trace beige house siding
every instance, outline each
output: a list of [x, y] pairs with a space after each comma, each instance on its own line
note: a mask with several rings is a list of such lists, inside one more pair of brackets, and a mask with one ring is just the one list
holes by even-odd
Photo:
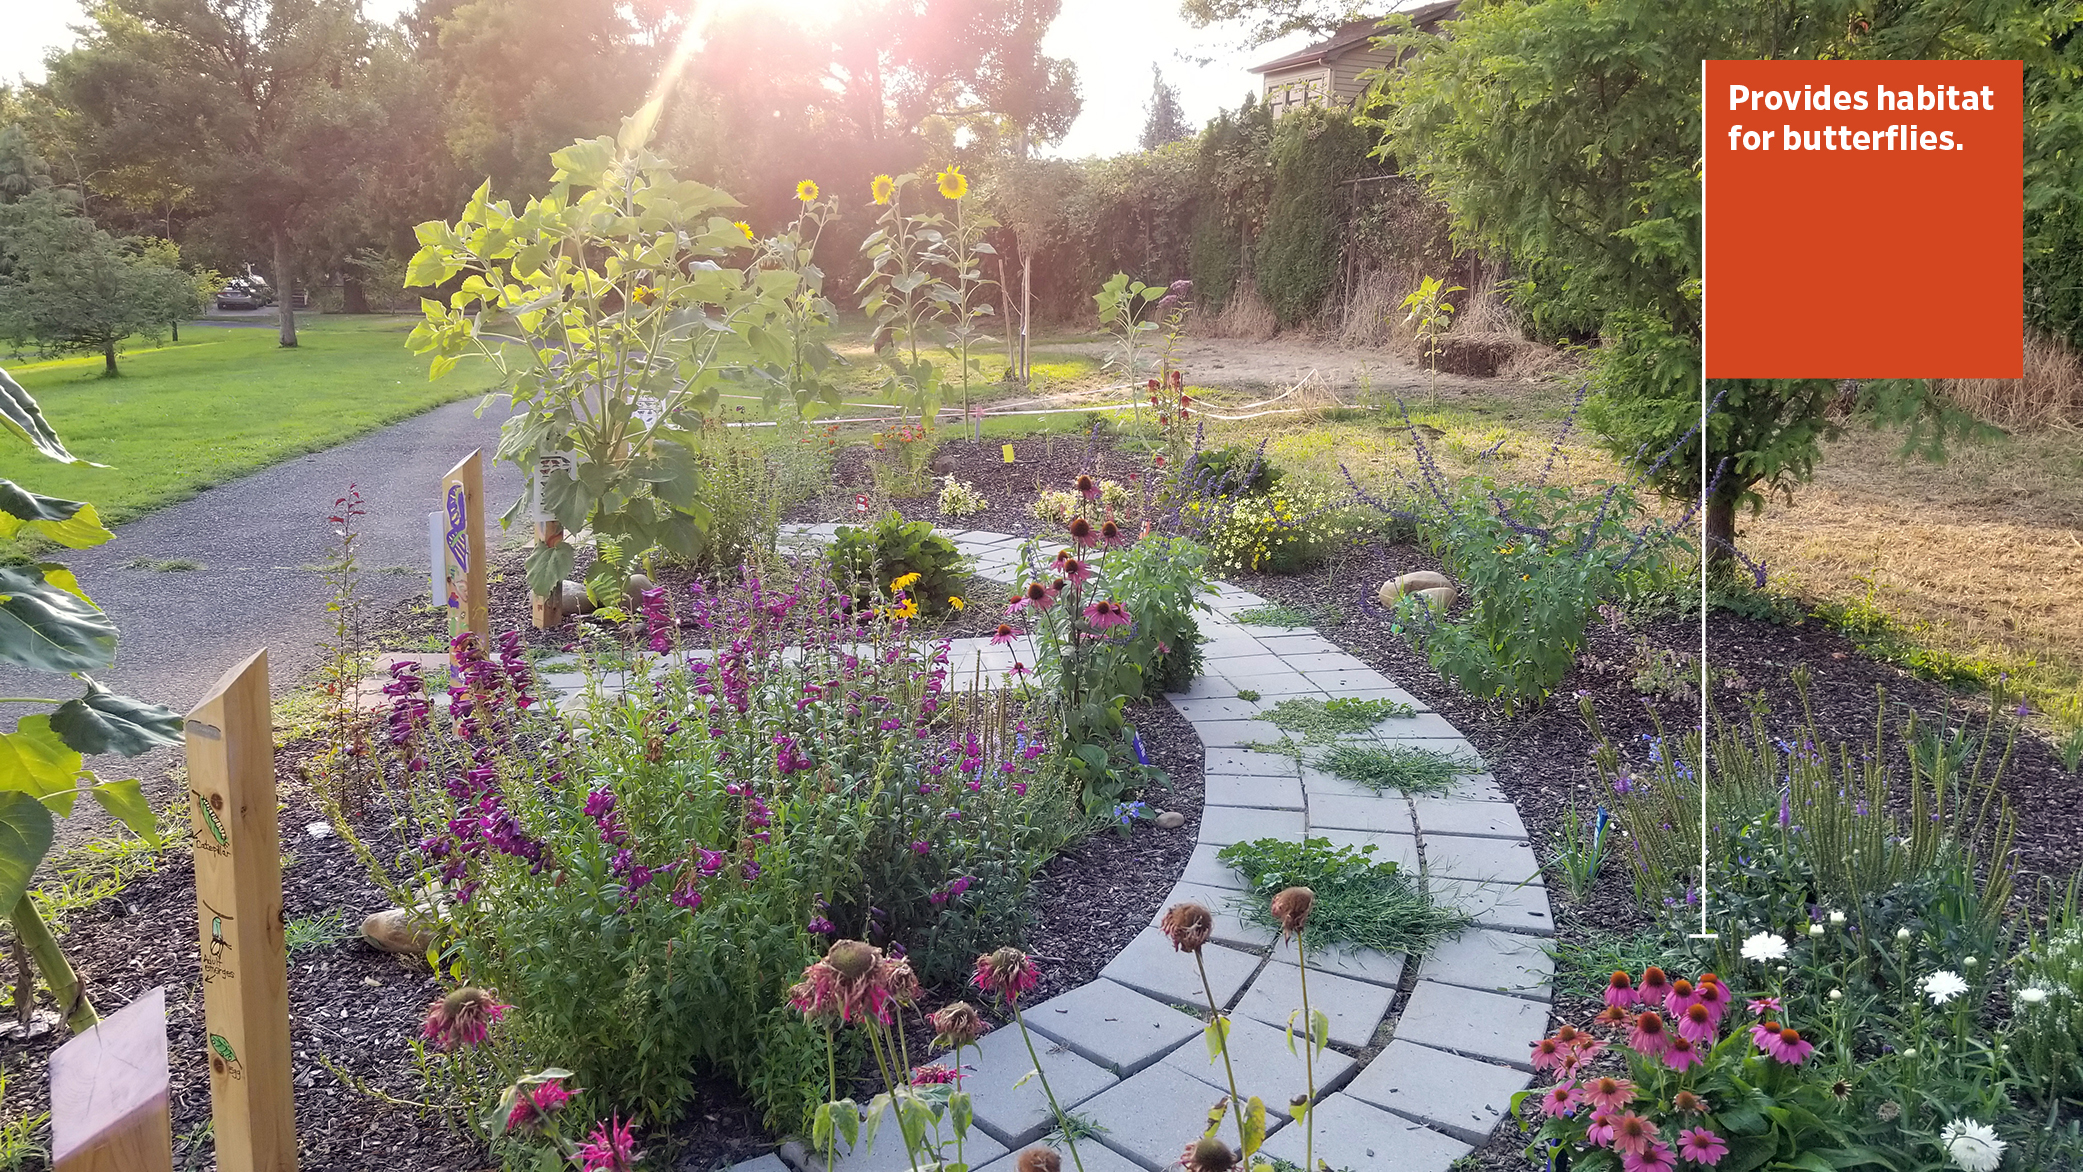
[[1323, 105], [1327, 102], [1348, 109], [1368, 88], [1361, 76], [1391, 63], [1390, 54], [1372, 50], [1357, 50], [1343, 54], [1333, 61], [1288, 68], [1263, 75], [1262, 98], [1275, 109], [1276, 116], [1301, 105]]

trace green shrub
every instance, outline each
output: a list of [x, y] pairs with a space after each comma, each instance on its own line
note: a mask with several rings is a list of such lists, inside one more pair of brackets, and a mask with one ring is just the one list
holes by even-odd
[[1194, 484], [1203, 486], [1205, 491], [1224, 496], [1261, 496], [1269, 494], [1285, 473], [1264, 459], [1262, 450], [1234, 445], [1200, 451], [1193, 456], [1188, 468], [1188, 478]]
[[1271, 153], [1272, 175], [1270, 208], [1255, 247], [1255, 282], [1283, 327], [1296, 325], [1316, 315], [1337, 283], [1344, 239], [1340, 185], [1363, 165], [1370, 145], [1368, 136], [1344, 113], [1309, 107], [1279, 120], [1274, 131]]
[[1196, 504], [1188, 509], [1207, 509], [1214, 522], [1206, 538], [1217, 572], [1244, 570], [1278, 574], [1301, 573], [1339, 554], [1356, 550], [1373, 537], [1380, 527], [1378, 518], [1361, 508], [1336, 505], [1329, 494], [1304, 484], [1274, 488], [1264, 496], [1244, 496], [1226, 508]]
[[[936, 533], [928, 521], [907, 522], [893, 510], [867, 527], [840, 526], [826, 552], [834, 576], [868, 606], [876, 599], [892, 599], [899, 588], [918, 603], [921, 611], [942, 615], [950, 610], [949, 599], [959, 587], [961, 555], [951, 540]], [[892, 587], [897, 580], [916, 573], [918, 579], [903, 587]]]
[[2023, 1085], [2042, 1102], [2050, 1103], [2083, 1090], [2083, 915], [2078, 915], [2078, 881], [2072, 878], [2066, 900], [2057, 902], [2045, 930], [2032, 932], [2016, 958], [2009, 977], [2012, 1013], [2007, 1039], [2013, 1061], [2021, 1068]]

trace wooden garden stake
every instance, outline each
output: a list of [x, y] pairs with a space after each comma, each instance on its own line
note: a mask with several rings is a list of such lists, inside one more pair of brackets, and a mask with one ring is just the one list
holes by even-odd
[[450, 641], [468, 631], [477, 634], [482, 652], [490, 653], [491, 645], [486, 580], [486, 537], [483, 500], [483, 464], [481, 451], [473, 451], [446, 474], [442, 483], [443, 516], [445, 521], [444, 550], [444, 577]]
[[[531, 619], [537, 630], [549, 630], [561, 624], [564, 618], [562, 582], [552, 585], [549, 595], [531, 595]], [[544, 546], [555, 546], [563, 541], [564, 533], [561, 525], [553, 519], [535, 523], [536, 544]]]
[[50, 1059], [52, 1140], [51, 1155], [55, 1172], [172, 1172], [172, 1150], [164, 986], [154, 988], [59, 1048]]
[[297, 1148], [293, 1098], [280, 849], [267, 661], [264, 649], [227, 672], [186, 719], [186, 749], [195, 863], [200, 952], [217, 1163], [220, 1172], [294, 1172]]

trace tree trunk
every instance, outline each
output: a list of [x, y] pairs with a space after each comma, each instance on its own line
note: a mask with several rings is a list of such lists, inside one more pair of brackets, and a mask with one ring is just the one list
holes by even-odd
[[116, 344], [114, 339], [106, 339], [103, 348], [105, 360], [105, 377], [115, 377], [118, 373], [116, 354]]
[[277, 228], [273, 236], [274, 275], [277, 284], [279, 337], [280, 347], [293, 348], [298, 345], [296, 330], [294, 299], [294, 277], [289, 264], [290, 245], [286, 231]]
[[358, 276], [349, 272], [342, 277], [343, 309], [346, 314], [368, 314], [370, 310], [364, 285]]
[[170, 322], [173, 343], [178, 344], [180, 340], [179, 335], [179, 321], [176, 319]]
[[1707, 501], [1705, 512], [1706, 564], [1710, 570], [1723, 567], [1733, 558], [1735, 549], [1735, 532], [1736, 494], [1717, 489]]

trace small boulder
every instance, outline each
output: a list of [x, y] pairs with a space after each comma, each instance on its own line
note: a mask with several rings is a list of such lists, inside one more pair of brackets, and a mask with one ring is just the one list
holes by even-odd
[[1177, 829], [1183, 826], [1186, 820], [1183, 813], [1176, 811], [1165, 811], [1156, 816], [1154, 823], [1159, 829]]
[[363, 937], [371, 946], [386, 952], [417, 955], [425, 953], [433, 944], [433, 935], [421, 918], [404, 908], [392, 908], [366, 916], [360, 928]]
[[[1454, 588], [1451, 580], [1443, 574], [1433, 571], [1417, 571], [1404, 574], [1383, 584], [1378, 594], [1379, 602], [1385, 607], [1393, 608], [1399, 599], [1406, 594], [1421, 594], [1431, 591], [1445, 590], [1447, 594], [1446, 604], [1451, 605]], [[1439, 606], [1437, 597], [1428, 597], [1427, 601]]]
[[1452, 607], [1457, 597], [1457, 591], [1452, 585], [1411, 591], [1412, 595], [1426, 602], [1435, 613], [1444, 613]]
[[938, 478], [954, 474], [959, 466], [954, 457], [950, 454], [944, 452], [935, 455], [927, 466], [927, 470], [933, 477]]
[[561, 610], [567, 615], [580, 615], [592, 613], [597, 607], [588, 595], [585, 587], [582, 583], [565, 579], [560, 585], [559, 597]]

